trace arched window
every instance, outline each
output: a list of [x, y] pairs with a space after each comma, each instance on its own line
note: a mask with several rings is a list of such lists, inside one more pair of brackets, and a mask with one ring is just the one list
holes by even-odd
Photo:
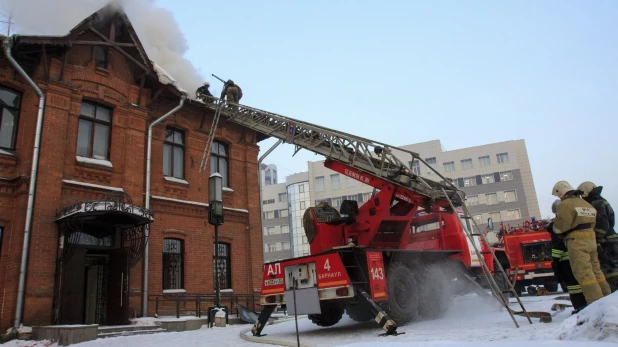
[[184, 241], [177, 239], [167, 238], [164, 239], [163, 252], [163, 290], [176, 289], [184, 289]]
[[[218, 259], [215, 255], [215, 250], [213, 247], [213, 269], [218, 269], [219, 273], [219, 289], [231, 289], [231, 268], [230, 243], [223, 243], [219, 242], [219, 250]], [[215, 273], [213, 270], [213, 283], [215, 283]]]
[[229, 154], [227, 145], [223, 143], [218, 141], [214, 141], [212, 145], [211, 165], [211, 174], [215, 173], [219, 173], [223, 178], [223, 187], [229, 187], [228, 174]]

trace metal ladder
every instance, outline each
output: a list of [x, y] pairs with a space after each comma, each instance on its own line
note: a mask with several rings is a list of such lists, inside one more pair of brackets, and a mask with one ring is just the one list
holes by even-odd
[[[410, 155], [410, 160], [418, 160], [426, 165], [444, 180], [447, 180], [422, 159], [417, 153], [394, 146], [328, 128], [239, 104], [229, 104], [223, 100], [215, 98], [215, 103], [204, 104], [206, 107], [225, 117], [229, 121], [295, 145], [295, 154], [303, 148], [330, 159], [355, 168], [361, 171], [411, 190], [420, 195], [436, 200], [449, 196], [458, 206], [463, 200], [463, 196], [458, 194], [458, 189], [454, 189], [449, 185], [422, 178], [411, 173], [409, 166], [400, 160], [395, 154]], [[410, 177], [409, 183], [403, 184], [397, 179], [401, 174]], [[209, 149], [207, 144], [203, 158], [207, 158]], [[204, 169], [208, 162], [203, 160], [200, 170]], [[217, 118], [212, 124], [216, 127]]]
[[[530, 316], [526, 310], [513, 285], [508, 279], [508, 277], [491, 246], [484, 233], [480, 231], [477, 225], [464, 202], [461, 206], [464, 212], [464, 219], [473, 223], [478, 233], [473, 233], [469, 223], [463, 228], [476, 253], [484, 273], [490, 285], [490, 288], [493, 294], [508, 312], [516, 327], [520, 327], [514, 315], [522, 315], [526, 317], [531, 325], [532, 323]], [[492, 273], [487, 265], [483, 256], [475, 242], [474, 236], [479, 236], [488, 247], [492, 256], [494, 263], [494, 272]], [[513, 311], [509, 306], [509, 299], [502, 294], [512, 294], [516, 299], [521, 309], [520, 313]], [[508, 284], [508, 289], [505, 290], [498, 285], [494, 278], [493, 273], [497, 273], [505, 279]], [[456, 213], [455, 207], [449, 198], [447, 198], [452, 209]]]

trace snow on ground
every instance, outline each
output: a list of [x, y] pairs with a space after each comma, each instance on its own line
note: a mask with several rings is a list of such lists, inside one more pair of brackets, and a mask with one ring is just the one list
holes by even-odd
[[[346, 316], [334, 327], [322, 328], [314, 325], [304, 317], [298, 320], [301, 346], [384, 347], [517, 347], [527, 344], [537, 347], [596, 347], [615, 346], [618, 341], [618, 292], [591, 305], [576, 316], [571, 316], [571, 308], [556, 312], [551, 323], [540, 323], [535, 317], [530, 325], [525, 317], [515, 316], [521, 328], [516, 328], [508, 313], [492, 300], [483, 299], [473, 294], [457, 298], [450, 310], [444, 318], [428, 321], [415, 322], [399, 327], [398, 331], [406, 333], [398, 336], [378, 337], [381, 330], [374, 322], [360, 323], [354, 322]], [[234, 325], [224, 328], [217, 328], [178, 333], [163, 333], [148, 335], [107, 338], [73, 345], [77, 347], [132, 346], [200, 346], [205, 345], [255, 347], [267, 345], [243, 340], [238, 335], [252, 325]], [[296, 343], [295, 323], [292, 319], [284, 322], [266, 326], [261, 341], [274, 340]], [[534, 297], [521, 297], [528, 311], [549, 311], [554, 303], [569, 303], [555, 300], [558, 295]], [[26, 346], [30, 347], [49, 346], [41, 342], [27, 341], [11, 341], [3, 346], [9, 347]], [[511, 304], [514, 310], [518, 304]]]

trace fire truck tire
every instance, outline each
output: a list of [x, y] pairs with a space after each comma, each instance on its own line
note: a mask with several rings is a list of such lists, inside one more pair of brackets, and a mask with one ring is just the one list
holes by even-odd
[[372, 315], [370, 306], [364, 303], [358, 303], [356, 304], [349, 304], [345, 307], [345, 311], [348, 316], [353, 320], [359, 322], [365, 322], [370, 320], [375, 317]]
[[449, 279], [449, 274], [444, 267], [439, 264], [428, 264], [424, 269], [420, 283], [420, 291], [419, 314], [425, 318], [439, 318], [445, 315], [449, 308], [452, 302], [453, 284]]
[[527, 287], [527, 291], [530, 296], [535, 296], [537, 293], [538, 292], [536, 287], [535, 287], [531, 285]]
[[328, 300], [320, 302], [321, 314], [312, 314], [308, 315], [309, 320], [313, 323], [319, 326], [326, 327], [331, 326], [339, 322], [342, 317], [344, 312], [344, 308], [339, 302], [332, 300]]
[[553, 293], [558, 291], [558, 285], [559, 285], [557, 281], [546, 281], [544, 284], [545, 289], [550, 292]]
[[387, 282], [388, 298], [387, 302], [383, 304], [384, 309], [391, 319], [392, 319], [398, 324], [404, 324], [417, 318], [419, 305], [419, 292], [416, 277], [410, 269], [401, 263], [393, 263], [390, 266], [387, 276]]

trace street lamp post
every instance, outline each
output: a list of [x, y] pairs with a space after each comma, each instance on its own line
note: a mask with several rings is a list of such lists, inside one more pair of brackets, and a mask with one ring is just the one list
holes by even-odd
[[214, 264], [215, 272], [215, 307], [218, 308], [220, 304], [219, 263], [218, 265], [219, 255], [218, 232], [218, 226], [223, 224], [224, 221], [223, 214], [222, 189], [223, 177], [218, 173], [214, 173], [209, 178], [209, 188], [208, 192], [209, 196], [209, 217], [208, 215], [209, 224], [214, 225], [215, 231], [215, 260]]

